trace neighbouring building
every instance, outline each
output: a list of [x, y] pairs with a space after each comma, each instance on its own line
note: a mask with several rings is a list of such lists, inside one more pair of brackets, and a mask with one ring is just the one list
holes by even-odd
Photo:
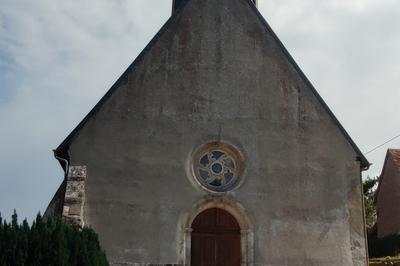
[[96, 230], [111, 262], [115, 265], [204, 265], [210, 266], [263, 265], [325, 265], [367, 265], [365, 231], [362, 201], [361, 172], [370, 165], [258, 11], [255, 0], [182, 0], [173, 2], [173, 14], [145, 49], [92, 110], [54, 152], [65, 172], [65, 179], [45, 214], [60, 216], [79, 225], [90, 225]]
[[400, 233], [400, 161], [400, 149], [389, 149], [387, 152], [383, 168], [376, 193], [377, 222], [377, 237], [380, 238], [393, 234]]

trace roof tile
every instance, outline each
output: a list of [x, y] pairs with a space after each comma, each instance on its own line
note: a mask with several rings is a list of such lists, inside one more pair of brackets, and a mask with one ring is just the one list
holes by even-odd
[[400, 149], [389, 149], [388, 152], [389, 153], [392, 160], [392, 161], [396, 167], [396, 168], [400, 169]]

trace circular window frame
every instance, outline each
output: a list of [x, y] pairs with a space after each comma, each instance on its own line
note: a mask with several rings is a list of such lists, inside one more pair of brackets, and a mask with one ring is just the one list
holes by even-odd
[[[232, 145], [228, 143], [224, 142], [214, 141], [201, 146], [197, 149], [192, 157], [191, 168], [192, 175], [197, 185], [198, 185], [204, 190], [216, 194], [221, 194], [225, 193], [230, 192], [236, 189], [241, 182], [243, 172], [244, 168], [244, 161], [243, 156], [239, 149]], [[201, 177], [199, 172], [200, 166], [200, 161], [203, 156], [214, 151], [220, 151], [226, 154], [233, 159], [235, 166], [234, 180], [225, 185], [219, 186], [213, 186], [209, 184]], [[215, 162], [210, 162], [211, 165], [215, 164]]]

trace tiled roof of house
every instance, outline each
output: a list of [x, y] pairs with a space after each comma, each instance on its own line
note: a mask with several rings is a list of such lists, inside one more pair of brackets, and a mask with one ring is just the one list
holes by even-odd
[[388, 154], [390, 154], [391, 159], [394, 165], [399, 169], [400, 169], [400, 149], [389, 149], [388, 152]]
[[393, 162], [393, 164], [399, 171], [400, 173], [400, 149], [388, 149], [381, 174], [379, 180], [378, 187], [375, 194], [375, 200], [376, 202], [379, 192], [380, 192], [381, 184], [383, 181], [385, 174], [385, 170], [389, 161]]

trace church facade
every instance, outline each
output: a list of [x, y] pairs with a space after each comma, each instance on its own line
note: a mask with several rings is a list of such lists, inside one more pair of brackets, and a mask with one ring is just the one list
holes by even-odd
[[61, 216], [81, 226], [90, 225], [97, 233], [112, 265], [272, 265], [367, 265], [367, 258], [360, 172], [369, 166], [368, 162], [289, 54], [257, 9], [256, 2], [248, 0], [175, 0], [171, 17], [146, 48], [93, 109], [54, 152], [65, 172], [65, 179], [46, 211], [47, 215]]

